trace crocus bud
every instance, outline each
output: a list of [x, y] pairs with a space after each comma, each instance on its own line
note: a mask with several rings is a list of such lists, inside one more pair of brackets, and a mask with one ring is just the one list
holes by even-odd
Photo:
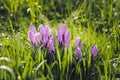
[[76, 55], [78, 59], [81, 59], [82, 57], [82, 53], [80, 48], [78, 46], [76, 50]]
[[97, 45], [94, 45], [92, 49], [91, 56], [94, 57], [96, 56], [98, 52], [98, 48]]
[[55, 53], [54, 42], [53, 38], [50, 38], [48, 42], [48, 46], [50, 53]]

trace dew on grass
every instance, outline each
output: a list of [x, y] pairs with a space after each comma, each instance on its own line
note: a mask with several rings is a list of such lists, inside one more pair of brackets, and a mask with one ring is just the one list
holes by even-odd
[[21, 76], [18, 76], [18, 80], [21, 80]]
[[0, 46], [3, 46], [2, 42], [1, 44], [0, 42]]
[[12, 17], [13, 15], [11, 12], [10, 16]]
[[1, 33], [2, 37], [5, 37], [7, 35], [5, 33]]
[[120, 29], [120, 24], [118, 26]]
[[28, 8], [27, 11], [27, 13], [29, 13], [31, 8]]

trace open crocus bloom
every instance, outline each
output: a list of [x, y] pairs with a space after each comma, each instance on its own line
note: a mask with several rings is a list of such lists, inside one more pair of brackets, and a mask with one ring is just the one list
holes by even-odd
[[58, 27], [58, 42], [60, 46], [63, 44], [65, 44], [66, 48], [69, 49], [69, 44], [70, 38], [70, 34], [67, 30], [66, 25], [63, 25], [62, 28]]
[[91, 56], [94, 57], [96, 56], [98, 52], [98, 48], [97, 45], [94, 45], [92, 49]]
[[81, 59], [82, 57], [82, 53], [80, 48], [78, 46], [76, 50], [76, 55], [78, 59]]

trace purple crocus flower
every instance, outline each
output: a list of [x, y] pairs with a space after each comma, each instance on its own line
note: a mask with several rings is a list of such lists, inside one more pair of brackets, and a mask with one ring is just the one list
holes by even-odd
[[82, 57], [82, 53], [80, 48], [78, 46], [76, 49], [76, 55], [78, 59], [81, 59]]
[[30, 26], [30, 31], [32, 31], [35, 35], [37, 32], [34, 25], [31, 23]]
[[97, 45], [94, 45], [92, 49], [91, 56], [94, 57], [96, 56], [98, 52], [98, 48]]
[[36, 48], [40, 43], [40, 40], [41, 38], [39, 33], [36, 33], [35, 36], [35, 42], [36, 40], [35, 44]]
[[81, 41], [80, 37], [77, 37], [75, 42], [76, 44], [76, 48], [79, 47], [82, 49], [83, 43], [81, 43]]
[[45, 28], [46, 32], [45, 30], [46, 35], [50, 38], [51, 31], [50, 26], [47, 22], [45, 25]]
[[55, 53], [54, 42], [53, 38], [50, 38], [48, 42], [48, 46], [50, 53]]
[[65, 34], [64, 41], [66, 48], [69, 49], [69, 45], [70, 37], [70, 33], [67, 31]]
[[79, 47], [80, 41], [80, 37], [77, 37], [76, 40], [75, 44], [76, 42], [76, 47]]
[[70, 38], [70, 34], [67, 30], [65, 23], [62, 27], [63, 28], [58, 27], [58, 42], [60, 46], [64, 43], [67, 49], [69, 49], [69, 44]]
[[31, 42], [34, 46], [35, 47], [37, 47], [40, 43], [40, 39], [41, 39], [40, 35], [36, 30], [33, 24], [30, 24], [30, 31], [28, 32], [28, 36]]
[[64, 23], [62, 27], [63, 28], [61, 28], [63, 40], [64, 41], [65, 34], [67, 31], [66, 25]]
[[46, 22], [45, 27], [42, 25], [39, 26], [40, 32], [40, 34], [42, 38], [43, 42], [42, 46], [43, 48], [47, 47], [47, 44], [49, 40], [51, 31], [50, 29], [50, 25], [47, 23]]
[[45, 31], [45, 27], [41, 24], [40, 26], [39, 24], [40, 35], [43, 40], [44, 33]]
[[63, 36], [62, 31], [60, 27], [58, 27], [58, 41], [59, 45], [63, 45], [62, 44], [63, 37], [61, 36]]
[[29, 31], [28, 34], [28, 36], [30, 40], [33, 45], [35, 44], [35, 37], [33, 32], [31, 31]]

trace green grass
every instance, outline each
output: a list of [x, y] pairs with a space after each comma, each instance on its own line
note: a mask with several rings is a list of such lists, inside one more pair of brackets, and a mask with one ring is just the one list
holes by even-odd
[[[75, 0], [77, 1], [71, 0], [49, 0], [51, 1], [43, 0], [39, 1], [39, 0], [34, 1], [32, 0], [0, 0], [0, 56], [0, 80], [42, 80], [46, 79], [51, 80], [88, 80], [113, 80], [120, 79], [120, 23], [120, 0], [110, 0], [112, 1], [105, 0], [101, 0], [97, 1], [93, 0]], [[37, 29], [39, 24], [43, 24], [49, 22], [52, 30], [52, 34], [55, 39], [55, 46], [56, 54], [52, 55], [48, 52], [48, 49], [41, 49], [41, 46], [35, 49], [30, 42], [27, 35], [29, 28], [30, 23], [34, 23]], [[57, 31], [58, 25], [62, 25], [64, 22], [67, 26], [71, 36], [70, 43], [70, 48], [68, 51], [64, 48], [60, 49], [57, 42]], [[76, 37], [80, 37], [82, 42], [84, 43], [82, 50], [82, 60], [80, 61], [76, 59], [75, 52], [75, 41]], [[97, 57], [92, 58], [90, 57], [91, 49], [94, 44], [97, 44], [99, 49]], [[31, 9], [27, 14], [27, 9]], [[39, 2], [37, 3], [34, 2]]]

